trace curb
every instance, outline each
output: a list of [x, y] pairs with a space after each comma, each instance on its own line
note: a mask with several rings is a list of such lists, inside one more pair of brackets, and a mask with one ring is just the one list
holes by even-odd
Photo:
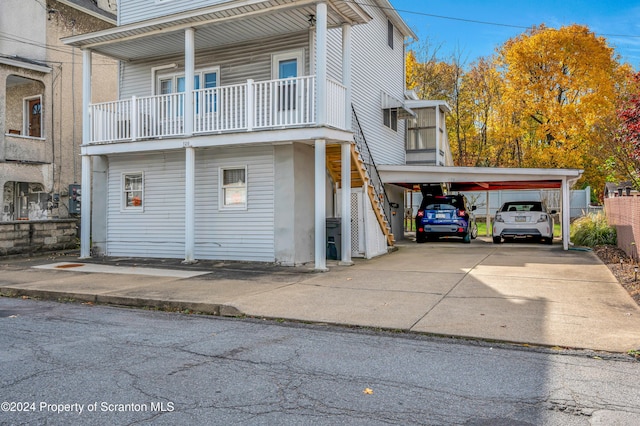
[[145, 308], [146, 307], [156, 308], [162, 310], [171, 310], [180, 311], [187, 310], [200, 313], [217, 316], [232, 317], [240, 317], [246, 315], [234, 306], [222, 304], [216, 304], [200, 303], [184, 301], [170, 301], [158, 299], [125, 297], [125, 296], [62, 292], [43, 290], [8, 287], [0, 287], [0, 296], [5, 297], [22, 297], [26, 296], [32, 298], [55, 301], [71, 301], [86, 302], [103, 305], [121, 306]]

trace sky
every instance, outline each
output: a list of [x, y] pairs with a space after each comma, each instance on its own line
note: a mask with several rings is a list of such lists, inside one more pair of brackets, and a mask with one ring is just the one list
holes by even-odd
[[630, 63], [636, 70], [640, 70], [640, 0], [599, 0], [565, 0], [561, 1], [545, 0], [459, 0], [455, 1], [407, 0], [389, 0], [422, 42], [427, 41], [432, 48], [437, 48], [440, 60], [447, 58], [457, 51], [461, 51], [463, 60], [467, 65], [479, 57], [490, 55], [508, 39], [524, 32], [526, 28], [544, 23], [546, 26], [555, 28], [576, 23], [586, 25], [599, 36], [604, 36], [621, 57], [622, 62]]

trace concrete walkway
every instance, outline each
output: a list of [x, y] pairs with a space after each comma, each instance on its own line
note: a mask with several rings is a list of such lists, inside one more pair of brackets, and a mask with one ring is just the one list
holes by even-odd
[[360, 326], [539, 345], [621, 352], [640, 349], [640, 308], [593, 253], [581, 251], [563, 251], [561, 245], [511, 244], [493, 245], [488, 240], [478, 239], [467, 245], [446, 241], [418, 245], [411, 242], [400, 243], [397, 252], [371, 260], [358, 260], [350, 268], [329, 263], [330, 272], [316, 273], [308, 269], [238, 262], [204, 261], [187, 267], [174, 260], [142, 259], [110, 259], [88, 262], [69, 257], [0, 260], [0, 290], [2, 294], [111, 304], [189, 309], [200, 312], [232, 316], [241, 315]]

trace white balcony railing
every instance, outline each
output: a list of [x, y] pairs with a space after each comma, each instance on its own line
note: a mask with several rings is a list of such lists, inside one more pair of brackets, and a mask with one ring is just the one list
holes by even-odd
[[[202, 134], [222, 132], [254, 131], [272, 128], [303, 127], [316, 124], [316, 82], [315, 75], [295, 78], [256, 82], [249, 80], [244, 84], [197, 90], [193, 92], [194, 106], [193, 128], [195, 134]], [[144, 97], [134, 97], [130, 99], [91, 105], [91, 143], [106, 142], [131, 141], [142, 139], [183, 136], [184, 132], [185, 93]], [[327, 125], [345, 129], [346, 87], [334, 81], [327, 79]]]

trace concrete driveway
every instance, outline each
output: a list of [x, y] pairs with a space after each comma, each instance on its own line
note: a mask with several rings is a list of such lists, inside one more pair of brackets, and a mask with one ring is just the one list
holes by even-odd
[[[329, 264], [330, 272], [314, 274], [307, 269], [281, 268], [256, 264], [204, 261], [192, 266], [180, 265], [179, 261], [115, 259], [89, 263], [81, 267], [55, 268], [51, 259], [42, 258], [31, 261], [0, 261], [0, 290], [1, 294], [25, 295], [137, 306], [171, 306], [224, 315], [242, 315], [369, 327], [569, 348], [581, 348], [618, 352], [640, 349], [640, 308], [593, 253], [582, 251], [563, 251], [559, 243], [549, 246], [538, 244], [493, 244], [487, 239], [478, 239], [469, 244], [448, 241], [418, 244], [409, 241], [398, 244], [397, 252], [371, 260], [356, 259], [354, 266], [348, 267]], [[75, 259], [57, 259], [79, 264], [86, 263]]]

